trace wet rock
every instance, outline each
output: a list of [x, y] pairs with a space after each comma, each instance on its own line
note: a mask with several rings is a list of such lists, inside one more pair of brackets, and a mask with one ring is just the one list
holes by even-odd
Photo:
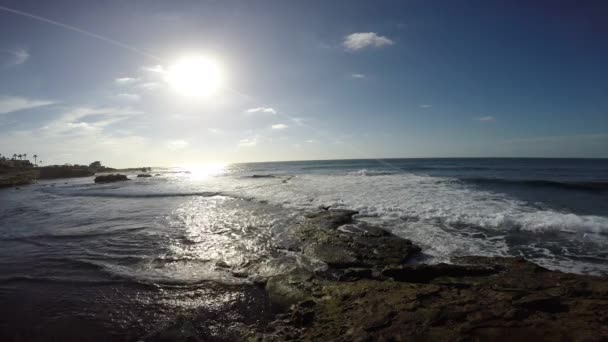
[[307, 223], [317, 228], [328, 229], [335, 229], [342, 225], [353, 222], [353, 216], [359, 213], [356, 211], [344, 209], [328, 209], [330, 210], [319, 211], [321, 212], [310, 213], [305, 216], [309, 219]]
[[461, 257], [454, 260], [455, 264], [419, 265], [407, 265], [408, 261], [420, 252], [420, 248], [408, 240], [400, 238], [381, 228], [354, 220], [355, 211], [328, 209], [306, 215], [307, 219], [295, 229], [295, 236], [305, 256], [325, 262], [326, 267], [311, 273], [301, 269], [269, 278], [266, 288], [270, 301], [286, 313], [262, 330], [248, 334], [250, 340], [275, 341], [295, 340], [302, 341], [390, 341], [426, 341], [563, 340], [608, 341], [608, 279], [602, 278], [553, 272], [520, 258]]
[[390, 267], [383, 270], [381, 275], [399, 281], [420, 283], [427, 282], [439, 277], [472, 277], [485, 276], [497, 273], [500, 269], [497, 267], [493, 267], [457, 265], [446, 264], [442, 263], [437, 265], [423, 265], [399, 267]]
[[359, 223], [357, 224], [350, 224], [344, 225], [338, 228], [341, 232], [359, 235], [377, 237], [390, 235], [391, 233], [379, 227], [373, 226], [369, 224], [365, 223]]
[[330, 267], [339, 268], [344, 268], [359, 265], [357, 258], [347, 249], [341, 246], [328, 243], [315, 243], [304, 249], [304, 254], [324, 262]]
[[362, 279], [371, 279], [376, 277], [372, 269], [368, 268], [350, 268], [346, 269], [338, 275], [338, 281], [356, 281]]
[[112, 182], [127, 181], [128, 179], [129, 178], [125, 175], [119, 174], [111, 174], [107, 175], [102, 175], [98, 176], [94, 179], [95, 183], [107, 183]]
[[138, 174], [137, 177], [140, 178], [148, 178], [153, 176], [150, 174]]
[[263, 174], [255, 174], [251, 176], [249, 177], [251, 178], [255, 178], [253, 179], [262, 178], [275, 178], [277, 177], [273, 175]]
[[297, 269], [289, 273], [273, 276], [268, 279], [265, 287], [271, 303], [280, 308], [288, 308], [292, 305], [309, 299], [311, 298], [310, 286], [309, 282], [313, 276], [310, 272], [301, 269]]
[[545, 312], [554, 313], [563, 311], [567, 310], [567, 306], [562, 304], [559, 297], [548, 296], [543, 294], [533, 294], [517, 300], [513, 303], [515, 306], [524, 308], [529, 310], [536, 311], [541, 311]]

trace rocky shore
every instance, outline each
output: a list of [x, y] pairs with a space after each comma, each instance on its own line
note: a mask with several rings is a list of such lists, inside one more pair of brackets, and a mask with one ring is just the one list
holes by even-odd
[[278, 313], [274, 320], [267, 324], [252, 326], [243, 333], [243, 339], [251, 341], [283, 341], [287, 340], [322, 341], [495, 341], [499, 340], [586, 341], [608, 341], [608, 282], [607, 278], [562, 273], [548, 270], [519, 258], [466, 257], [455, 260], [455, 264], [413, 265], [408, 263], [421, 252], [421, 248], [382, 229], [353, 219], [354, 211], [325, 209], [309, 215], [296, 229], [293, 243], [280, 248], [296, 250], [307, 256], [323, 261], [328, 267], [313, 272], [303, 268], [269, 278], [264, 286], [271, 304]]

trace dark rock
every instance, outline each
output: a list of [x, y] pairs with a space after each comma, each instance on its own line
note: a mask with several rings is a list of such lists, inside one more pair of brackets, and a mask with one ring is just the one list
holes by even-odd
[[372, 269], [368, 268], [346, 268], [342, 273], [338, 275], [338, 281], [356, 281], [362, 279], [370, 279], [374, 278], [374, 273]]
[[299, 243], [291, 243], [295, 250], [299, 244], [304, 255], [325, 262], [326, 268], [316, 270], [314, 274], [301, 269], [271, 277], [265, 286], [270, 302], [288, 314], [272, 322], [263, 330], [250, 334], [251, 340], [274, 341], [295, 340], [302, 341], [423, 341], [565, 340], [608, 341], [608, 279], [550, 271], [520, 258], [464, 257], [453, 260], [454, 264], [420, 265], [405, 265], [409, 260], [420, 252], [420, 248], [408, 240], [400, 238], [381, 228], [354, 220], [355, 211], [330, 209], [308, 214], [293, 232]]
[[95, 183], [105, 183], [112, 182], [127, 181], [128, 179], [129, 178], [125, 175], [119, 174], [111, 174], [107, 175], [96, 176], [95, 181], [94, 179]]
[[86, 177], [92, 176], [96, 173], [93, 170], [87, 167], [79, 166], [47, 166], [36, 169], [39, 171], [39, 179], [54, 179], [63, 178]]
[[[316, 300], [307, 300], [291, 307], [289, 316], [282, 320], [272, 322], [272, 336], [260, 332], [257, 336], [265, 340], [280, 341], [289, 338], [306, 341], [316, 340], [323, 341], [499, 341], [509, 340], [568, 341], [608, 341], [608, 280], [604, 278], [567, 274], [550, 271], [538, 271], [537, 266], [522, 259], [469, 257], [465, 266], [442, 264], [400, 268], [394, 275], [414, 277], [416, 282], [385, 280], [378, 278], [345, 282], [331, 279], [317, 279], [307, 281]], [[455, 287], [451, 283], [469, 285]], [[587, 291], [584, 295], [579, 289]]]
[[362, 222], [357, 224], [347, 224], [340, 227], [339, 226], [339, 230], [343, 232], [348, 233], [366, 236], [372, 236], [377, 237], [390, 235], [390, 233], [384, 229]]
[[495, 267], [469, 266], [454, 265], [441, 263], [437, 265], [424, 265], [397, 267], [390, 267], [383, 270], [381, 275], [400, 281], [419, 283], [428, 282], [436, 278], [443, 277], [472, 277], [485, 276], [497, 273], [499, 269]]
[[558, 297], [549, 296], [541, 294], [533, 294], [517, 300], [513, 302], [514, 305], [520, 307], [530, 310], [535, 311], [540, 311], [554, 313], [563, 311], [567, 310], [567, 306], [563, 305]]
[[343, 268], [359, 265], [357, 258], [347, 249], [341, 246], [327, 243], [315, 243], [304, 249], [304, 254], [324, 262], [330, 267]]
[[330, 210], [319, 211], [321, 212], [310, 213], [306, 215], [309, 220], [309, 224], [313, 225], [319, 228], [330, 229], [335, 229], [344, 224], [351, 223], [353, 219], [352, 217], [358, 213], [357, 211], [342, 209], [328, 209]]
[[266, 284], [266, 290], [268, 293], [271, 303], [281, 308], [287, 308], [294, 304], [310, 299], [311, 295], [309, 282], [313, 276], [310, 272], [301, 269], [297, 269], [289, 273], [275, 276], [269, 278]]
[[249, 177], [251, 178], [255, 178], [253, 179], [260, 178], [275, 178], [277, 177], [273, 175], [261, 174], [255, 174], [251, 176]]
[[144, 173], [146, 174], [138, 174], [137, 177], [140, 178], [148, 178], [153, 176], [150, 174]]

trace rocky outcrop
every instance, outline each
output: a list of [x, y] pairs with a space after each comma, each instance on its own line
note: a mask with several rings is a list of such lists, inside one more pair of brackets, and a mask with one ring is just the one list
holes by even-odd
[[51, 179], [66, 178], [85, 177], [92, 176], [96, 173], [87, 167], [73, 166], [50, 166], [46, 167], [42, 167], [37, 169], [39, 172], [39, 179]]
[[96, 177], [94, 181], [96, 182], [94, 183], [107, 183], [112, 182], [127, 181], [128, 177], [126, 175], [118, 174], [111, 174], [107, 175], [101, 175]]
[[10, 173], [0, 174], [0, 188], [13, 187], [21, 186], [30, 184], [35, 181], [37, 177], [37, 173], [33, 171], [25, 171], [21, 172], [16, 172]]
[[150, 174], [145, 173], [143, 174], [138, 174], [137, 177], [140, 178], [148, 178], [153, 176]]
[[301, 241], [290, 246], [307, 256], [324, 262], [327, 267], [314, 272], [300, 269], [269, 278], [265, 287], [270, 300], [280, 312], [271, 323], [245, 332], [244, 339], [256, 341], [283, 341], [287, 340], [318, 341], [463, 341], [561, 340], [600, 341], [608, 339], [608, 279], [550, 271], [520, 258], [467, 257], [454, 260], [455, 264], [413, 265], [408, 263], [421, 249], [410, 241], [401, 239], [382, 229], [352, 219], [356, 212], [344, 210], [324, 210], [310, 214], [296, 230], [296, 236]]

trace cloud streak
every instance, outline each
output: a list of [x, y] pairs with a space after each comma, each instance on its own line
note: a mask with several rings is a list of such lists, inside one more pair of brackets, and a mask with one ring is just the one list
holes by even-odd
[[140, 95], [136, 94], [126, 93], [121, 93], [116, 95], [116, 98], [120, 100], [127, 101], [138, 101], [141, 99]]
[[30, 109], [38, 107], [50, 105], [55, 103], [54, 101], [30, 99], [22, 97], [8, 96], [0, 96], [0, 114], [6, 114], [23, 110]]
[[128, 77], [120, 77], [122, 78], [117, 78], [115, 79], [115, 83], [119, 85], [124, 85], [136, 83], [138, 81], [136, 78]]
[[288, 125], [284, 124], [275, 124], [270, 127], [274, 130], [282, 130], [288, 128]]
[[255, 138], [247, 139], [243, 139], [239, 141], [238, 146], [239, 147], [252, 147], [256, 146], [258, 142], [258, 138], [256, 136]]
[[393, 45], [394, 43], [392, 40], [384, 36], [379, 35], [374, 32], [359, 32], [357, 33], [353, 33], [345, 37], [343, 43], [344, 48], [349, 51], [358, 51], [367, 48], [376, 48]]
[[274, 108], [270, 107], [258, 107], [254, 108], [251, 108], [246, 110], [245, 112], [250, 114], [257, 113], [278, 114], [277, 113], [277, 112]]
[[496, 119], [492, 116], [485, 116], [476, 118], [474, 119], [481, 122], [494, 122], [495, 120]]

